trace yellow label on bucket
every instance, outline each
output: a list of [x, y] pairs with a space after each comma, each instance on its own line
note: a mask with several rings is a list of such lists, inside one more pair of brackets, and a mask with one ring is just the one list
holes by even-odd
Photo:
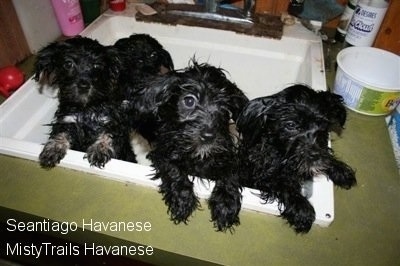
[[357, 109], [368, 113], [375, 114], [386, 114], [392, 110], [396, 107], [400, 100], [400, 92], [384, 92], [375, 90], [365, 87], [363, 87], [358, 104]]

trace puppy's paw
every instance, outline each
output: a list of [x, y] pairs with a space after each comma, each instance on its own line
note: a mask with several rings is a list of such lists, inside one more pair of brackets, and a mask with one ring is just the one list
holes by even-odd
[[307, 199], [301, 196], [299, 196], [293, 201], [285, 206], [284, 210], [281, 214], [282, 217], [287, 220], [290, 226], [292, 226], [296, 233], [307, 233], [311, 229], [312, 225], [315, 220], [315, 211], [313, 207]]
[[191, 214], [201, 205], [193, 190], [193, 186], [191, 182], [187, 180], [179, 182], [175, 182], [168, 184], [162, 183], [160, 187], [160, 193], [162, 193], [164, 201], [168, 208], [168, 212], [172, 221], [176, 224], [178, 224], [182, 222], [186, 224]]
[[329, 177], [335, 185], [345, 189], [349, 189], [357, 184], [357, 182], [355, 176], [355, 172], [351, 167], [344, 163], [340, 161], [337, 161], [335, 165], [335, 166], [330, 168], [328, 173], [327, 173]]
[[102, 134], [97, 140], [97, 141], [88, 148], [84, 157], [84, 158], [88, 159], [89, 162], [91, 166], [95, 166], [99, 168], [103, 168], [107, 162], [111, 160], [115, 155], [115, 153], [112, 144], [112, 139], [109, 135], [105, 134]]
[[169, 202], [165, 201], [168, 207], [168, 212], [172, 221], [176, 224], [178, 224], [182, 222], [186, 224], [188, 220], [191, 215], [200, 205], [198, 198], [196, 197], [194, 193], [192, 194], [187, 191], [179, 191], [177, 197], [172, 197]]
[[67, 151], [70, 147], [70, 144], [67, 138], [66, 134], [62, 133], [53, 138], [48, 140], [39, 156], [39, 162], [42, 167], [47, 169], [55, 167], [65, 156]]
[[230, 192], [225, 190], [225, 188], [221, 187], [215, 187], [209, 200], [208, 199], [208, 204], [211, 211], [211, 219], [217, 231], [222, 231], [224, 232], [229, 229], [232, 232], [234, 224], [235, 226], [240, 225], [239, 214], [241, 207], [241, 194], [239, 190], [233, 191]]

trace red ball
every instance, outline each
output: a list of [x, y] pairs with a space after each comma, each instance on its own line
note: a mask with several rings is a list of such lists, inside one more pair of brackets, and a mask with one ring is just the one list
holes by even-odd
[[20, 87], [24, 82], [24, 76], [23, 72], [16, 67], [14, 66], [9, 66], [1, 68], [0, 69], [0, 94], [4, 96], [5, 97], [9, 97], [13, 91], [14, 91]]

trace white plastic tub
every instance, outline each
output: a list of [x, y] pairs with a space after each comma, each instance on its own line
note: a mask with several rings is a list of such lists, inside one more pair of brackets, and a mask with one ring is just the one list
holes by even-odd
[[[322, 45], [321, 40], [299, 24], [286, 29], [281, 40], [253, 37], [233, 33], [233, 32], [183, 26], [170, 26], [137, 22], [131, 16], [113, 16], [105, 14], [89, 26], [82, 34], [97, 39], [104, 44], [113, 44], [117, 39], [136, 33], [148, 33], [157, 39], [171, 54], [177, 69], [187, 66], [189, 59], [195, 55], [199, 62], [208, 62], [226, 69], [231, 79], [251, 98], [273, 94], [290, 84], [296, 82], [306, 83], [317, 90], [326, 90]], [[49, 128], [43, 125], [51, 121], [57, 106], [57, 98], [38, 93], [38, 85], [33, 80], [29, 80], [0, 107], [0, 152], [6, 154], [36, 161], [43, 145], [46, 141]], [[150, 167], [112, 159], [103, 170], [91, 166], [83, 157], [84, 153], [70, 150], [59, 166], [97, 174], [101, 177], [157, 188], [159, 182], [149, 180], [154, 170]], [[322, 226], [328, 226], [334, 218], [333, 183], [323, 176], [315, 177], [313, 185], [313, 193], [310, 201], [316, 210], [316, 223]], [[279, 214], [276, 203], [262, 205], [256, 191], [244, 189], [243, 208], [266, 213]], [[205, 198], [209, 196], [213, 185], [211, 182], [208, 187], [200, 182], [195, 182], [195, 189], [199, 196]]]
[[340, 51], [337, 57], [338, 68], [335, 79], [334, 88], [334, 92], [342, 96], [347, 107], [352, 110], [363, 114], [375, 116], [382, 115], [386, 115], [396, 108], [397, 104], [400, 103], [400, 56], [384, 50], [372, 47], [350, 47]]

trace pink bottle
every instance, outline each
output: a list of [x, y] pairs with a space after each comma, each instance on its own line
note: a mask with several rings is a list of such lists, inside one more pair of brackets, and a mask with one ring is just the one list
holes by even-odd
[[79, 0], [51, 0], [52, 5], [54, 10], [60, 27], [63, 35], [68, 36], [74, 36], [79, 34], [84, 28], [84, 23], [80, 5]]

